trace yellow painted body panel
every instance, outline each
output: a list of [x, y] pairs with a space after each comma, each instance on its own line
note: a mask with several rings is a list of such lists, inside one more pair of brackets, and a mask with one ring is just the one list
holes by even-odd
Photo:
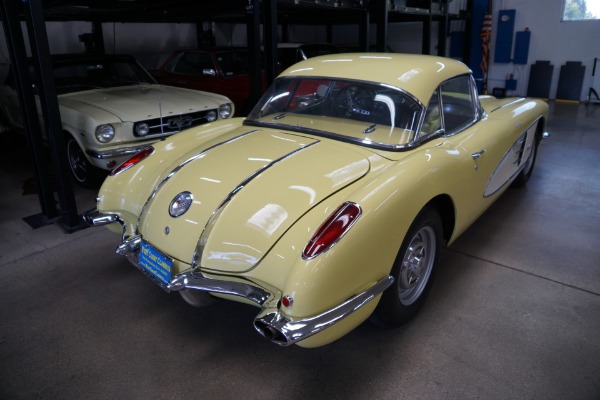
[[[138, 234], [165, 253], [175, 258], [174, 274], [196, 265], [208, 276], [224, 280], [248, 282], [270, 289], [277, 301], [284, 294], [293, 297], [293, 305], [279, 310], [290, 320], [308, 318], [331, 309], [387, 276], [407, 231], [417, 215], [432, 199], [443, 198], [451, 205], [447, 241], [451, 244], [508, 186], [509, 180], [490, 196], [484, 196], [486, 187], [517, 140], [548, 112], [545, 103], [524, 99], [500, 100], [482, 96], [481, 104], [486, 113], [474, 124], [458, 134], [435, 137], [412, 149], [389, 151], [353, 144], [314, 134], [243, 125], [239, 118], [188, 130], [154, 145], [156, 152], [134, 167], [106, 180], [100, 192], [99, 211], [119, 214], [126, 223], [125, 237]], [[384, 84], [398, 85], [426, 104], [437, 84], [449, 78], [470, 72], [465, 66], [452, 60], [418, 56], [381, 56], [357, 55], [334, 55], [334, 61], [322, 57], [289, 69], [282, 75], [334, 76], [368, 80], [375, 77]], [[348, 200], [361, 206], [362, 214], [343, 238], [322, 255], [308, 260], [301, 256], [304, 247], [318, 228], [336, 208]], [[323, 331], [300, 342], [300, 346], [315, 347], [328, 343], [342, 336], [366, 319], [377, 305], [377, 297], [353, 314]], [[195, 199], [189, 212], [174, 219], [168, 215], [169, 203], [181, 191], [190, 191]], [[355, 122], [342, 120], [329, 126], [316, 118], [310, 122], [320, 129], [347, 134], [358, 126]], [[299, 122], [306, 124], [305, 116], [294, 116]]]

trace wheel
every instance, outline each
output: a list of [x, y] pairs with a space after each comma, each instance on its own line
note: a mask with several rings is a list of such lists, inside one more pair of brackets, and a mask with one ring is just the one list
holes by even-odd
[[93, 187], [98, 186], [105, 174], [103, 171], [89, 163], [85, 156], [84, 152], [81, 149], [75, 139], [70, 136], [66, 136], [66, 149], [68, 162], [72, 176], [78, 184], [84, 187]]
[[346, 118], [352, 118], [361, 120], [369, 117], [371, 113], [375, 95], [371, 90], [363, 86], [355, 85], [350, 85], [343, 88], [338, 92], [333, 101], [332, 104], [333, 113], [335, 117]]
[[538, 147], [538, 142], [535, 138], [533, 144], [531, 153], [529, 157], [526, 161], [524, 166], [520, 173], [516, 177], [512, 184], [513, 187], [522, 187], [527, 183], [531, 176], [534, 168], [537, 155]]
[[426, 207], [419, 214], [409, 229], [392, 268], [391, 273], [395, 280], [394, 284], [384, 292], [376, 309], [371, 317], [372, 321], [381, 326], [388, 327], [397, 327], [409, 321], [417, 312], [422, 305], [431, 287], [442, 244], [442, 223], [439, 213], [431, 207]]

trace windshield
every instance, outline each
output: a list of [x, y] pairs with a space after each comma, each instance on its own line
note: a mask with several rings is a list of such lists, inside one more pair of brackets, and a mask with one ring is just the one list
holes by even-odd
[[255, 107], [245, 121], [250, 124], [263, 124], [328, 136], [359, 143], [368, 146], [390, 149], [402, 147], [413, 140], [423, 109], [415, 100], [404, 92], [392, 87], [368, 82], [347, 80], [310, 78], [291, 78], [287, 77], [276, 80]]
[[108, 88], [122, 86], [135, 85], [145, 83], [155, 83], [152, 77], [141, 67], [134, 61], [122, 60], [99, 60], [72, 61], [63, 63], [58, 63], [53, 66], [53, 71], [57, 93], [61, 94], [101, 88]]
[[216, 59], [219, 66], [223, 72], [223, 76], [235, 76], [249, 73], [248, 72], [248, 50], [239, 50], [237, 51], [225, 51], [216, 53]]

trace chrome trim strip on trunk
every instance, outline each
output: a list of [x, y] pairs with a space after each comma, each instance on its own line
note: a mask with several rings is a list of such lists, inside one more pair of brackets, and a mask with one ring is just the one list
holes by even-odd
[[310, 317], [298, 319], [289, 319], [282, 314], [277, 308], [266, 308], [255, 318], [254, 325], [257, 332], [274, 343], [283, 346], [288, 346], [318, 333], [331, 326], [359, 309], [372, 300], [391, 285], [394, 281], [393, 276], [387, 276], [374, 284], [366, 290], [353, 296], [344, 302], [320, 314]]
[[208, 152], [222, 145], [230, 143], [235, 141], [250, 134], [257, 132], [259, 130], [252, 130], [232, 138], [216, 144], [205, 149], [191, 157], [186, 160], [173, 169], [170, 173], [166, 175], [163, 179], [153, 190], [143, 206], [136, 223], [136, 234], [140, 233], [139, 232], [139, 225], [142, 218], [145, 213], [147, 207], [151, 201], [156, 195], [159, 189], [169, 180], [180, 170], [186, 165], [203, 156]]
[[235, 195], [245, 186], [263, 172], [280, 162], [315, 144], [319, 143], [321, 141], [317, 140], [299, 148], [265, 165], [257, 170], [245, 179], [233, 189], [219, 205], [211, 215], [202, 231], [192, 258], [192, 268], [195, 269], [200, 267], [200, 262], [206, 244], [211, 231], [218, 219], [218, 217], [224, 209], [227, 203], [232, 200]]

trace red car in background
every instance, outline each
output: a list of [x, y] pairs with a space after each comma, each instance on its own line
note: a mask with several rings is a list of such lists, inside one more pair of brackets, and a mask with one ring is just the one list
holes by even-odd
[[[159, 69], [152, 74], [158, 82], [166, 85], [177, 86], [225, 95], [232, 100], [235, 106], [237, 116], [245, 116], [254, 105], [250, 100], [250, 78], [248, 68], [249, 64], [248, 59], [249, 55], [246, 47], [228, 47], [226, 48], [216, 48], [204, 50], [181, 50], [173, 53]], [[263, 90], [265, 89], [263, 78]]]

